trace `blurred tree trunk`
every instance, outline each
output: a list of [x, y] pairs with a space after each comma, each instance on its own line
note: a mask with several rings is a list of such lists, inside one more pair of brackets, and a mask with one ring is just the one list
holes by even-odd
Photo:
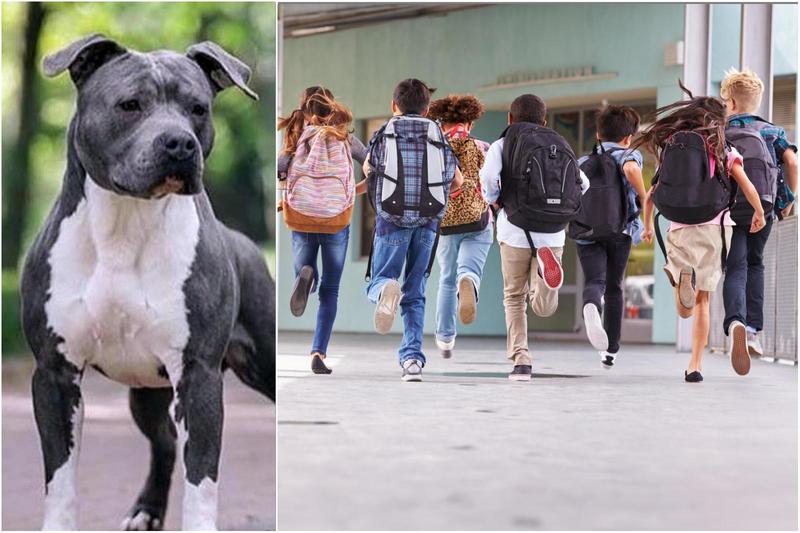
[[39, 102], [37, 68], [39, 42], [46, 13], [46, 9], [42, 2], [31, 2], [26, 5], [26, 22], [20, 68], [19, 107], [19, 121], [16, 140], [7, 156], [3, 182], [4, 208], [2, 220], [3, 235], [2, 244], [2, 269], [16, 268], [22, 251], [22, 245], [29, 204], [32, 177], [31, 172], [31, 151], [33, 139], [39, 127], [38, 106]]

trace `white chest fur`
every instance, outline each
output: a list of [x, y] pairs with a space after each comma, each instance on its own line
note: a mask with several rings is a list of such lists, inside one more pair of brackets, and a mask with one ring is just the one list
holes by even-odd
[[193, 199], [188, 196], [170, 195], [162, 199], [145, 200], [122, 196], [100, 188], [87, 175], [84, 198], [72, 215], [61, 222], [59, 235], [50, 253], [50, 297], [45, 307], [49, 326], [64, 340], [58, 347], [68, 360], [81, 368], [87, 363], [98, 367], [110, 378], [132, 386], [161, 387], [171, 384], [157, 372], [162, 364], [171, 369], [179, 361], [190, 334], [183, 286], [193, 264], [199, 233], [199, 220]]

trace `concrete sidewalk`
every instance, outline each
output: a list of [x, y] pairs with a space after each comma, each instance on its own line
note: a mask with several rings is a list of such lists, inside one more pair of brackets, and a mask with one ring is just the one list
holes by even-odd
[[[96, 371], [88, 368], [83, 380], [85, 415], [82, 444], [78, 470], [79, 526], [82, 530], [117, 530], [144, 483], [149, 463], [149, 443], [133, 423], [128, 407], [128, 388], [103, 377]], [[224, 376], [225, 414], [219, 492], [219, 528], [225, 530], [273, 530], [275, 526], [275, 404], [243, 385], [230, 371]], [[44, 471], [39, 441], [34, 422], [30, 394], [32, 358], [3, 360], [2, 433], [2, 526], [4, 530], [39, 530], [42, 522]], [[182, 466], [176, 464], [165, 525], [166, 529], [181, 529]]]
[[601, 369], [598, 355], [585, 343], [533, 343], [535, 378], [530, 384], [509, 382], [502, 338], [459, 338], [452, 360], [441, 360], [430, 338], [425, 338], [428, 360], [423, 383], [403, 383], [396, 360], [397, 336], [335, 335], [331, 345], [332, 376], [311, 375], [307, 353], [310, 334], [281, 333], [279, 339], [278, 520], [281, 530], [314, 529], [500, 529], [797, 529], [798, 505], [797, 367], [754, 361], [750, 376], [736, 376], [724, 355], [708, 354], [704, 366], [705, 383], [686, 384], [682, 374], [689, 357], [662, 346], [624, 346], [618, 365], [612, 370]]

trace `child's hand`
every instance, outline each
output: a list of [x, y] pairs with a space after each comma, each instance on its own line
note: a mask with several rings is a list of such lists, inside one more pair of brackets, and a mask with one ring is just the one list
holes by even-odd
[[644, 242], [651, 243], [652, 243], [653, 238], [654, 234], [653, 228], [645, 228], [641, 236], [641, 238]]
[[751, 224], [750, 233], [755, 233], [761, 230], [766, 224], [763, 209], [754, 213]]
[[781, 213], [784, 218], [790, 216], [793, 206], [794, 202], [791, 202], [783, 209]]

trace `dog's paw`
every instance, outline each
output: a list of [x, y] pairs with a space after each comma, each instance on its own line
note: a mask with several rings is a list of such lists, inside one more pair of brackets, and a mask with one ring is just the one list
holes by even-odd
[[161, 530], [163, 529], [163, 524], [162, 519], [156, 516], [152, 516], [148, 511], [142, 509], [132, 512], [132, 515], [125, 518], [122, 523], [122, 529], [128, 531], [138, 531]]

